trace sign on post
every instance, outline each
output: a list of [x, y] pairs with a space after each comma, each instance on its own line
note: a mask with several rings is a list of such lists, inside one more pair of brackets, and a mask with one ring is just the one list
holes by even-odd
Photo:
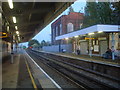
[[85, 40], [86, 40], [89, 39], [87, 40], [92, 39], [96, 39], [94, 38], [86, 38], [85, 36]]

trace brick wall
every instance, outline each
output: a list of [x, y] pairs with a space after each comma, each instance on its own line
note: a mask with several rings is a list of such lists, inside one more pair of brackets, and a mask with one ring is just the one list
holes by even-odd
[[[69, 33], [67, 31], [67, 27], [68, 23], [72, 23], [74, 27], [73, 30], [76, 31], [74, 30], [79, 30], [80, 28], [80, 24], [83, 23], [84, 16], [83, 13], [71, 12], [67, 15], [64, 15], [59, 18], [54, 22], [52, 23], [51, 27], [52, 37], [52, 41], [51, 39], [53, 45], [54, 44], [58, 44], [58, 43], [55, 39], [55, 37], [60, 35], [60, 31], [61, 29], [62, 30], [62, 34], [61, 35]], [[60, 30], [60, 23], [61, 25], [62, 23], [62, 27]], [[57, 35], [56, 33], [57, 31]]]

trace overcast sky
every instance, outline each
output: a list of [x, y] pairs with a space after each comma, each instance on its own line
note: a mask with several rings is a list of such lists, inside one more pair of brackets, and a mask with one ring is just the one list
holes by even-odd
[[[43, 40], [47, 41], [51, 41], [51, 23], [52, 23], [58, 18], [63, 15], [64, 15], [68, 14], [68, 10], [70, 9], [66, 9], [64, 12], [55, 19], [48, 25], [42, 30], [34, 37], [32, 38], [35, 39], [36, 39], [40, 42]], [[74, 4], [72, 4], [72, 6], [75, 12], [77, 12], [81, 11], [81, 13], [84, 13], [84, 8], [86, 4], [86, 2], [83, 2], [83, 0], [82, 1], [81, 3], [81, 0], [76, 1], [78, 2], [74, 2]], [[28, 43], [27, 42], [25, 43], [22, 44], [27, 46]]]

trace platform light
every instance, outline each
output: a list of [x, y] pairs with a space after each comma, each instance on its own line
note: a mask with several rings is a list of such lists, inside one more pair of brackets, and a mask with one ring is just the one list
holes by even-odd
[[10, 9], [13, 9], [13, 1], [12, 0], [8, 0], [8, 2]]
[[104, 31], [98, 31], [98, 33], [102, 33]]
[[80, 36], [75, 36], [73, 37], [78, 38]]
[[20, 41], [20, 37], [18, 37], [19, 42]]
[[9, 32], [10, 27], [8, 25], [7, 28], [7, 32]]
[[19, 37], [21, 35], [18, 34], [17, 36]]
[[15, 27], [16, 31], [18, 28], [16, 25]]
[[19, 31], [16, 31], [16, 34], [19, 34]]
[[6, 38], [8, 36], [7, 33], [4, 32], [0, 32], [0, 38]]
[[70, 38], [65, 38], [65, 40], [68, 40]]
[[6, 33], [3, 33], [3, 35], [6, 35]]
[[93, 35], [95, 33], [90, 33], [87, 35]]
[[13, 17], [13, 22], [16, 23], [16, 17]]
[[0, 12], [0, 18], [2, 18], [2, 14]]

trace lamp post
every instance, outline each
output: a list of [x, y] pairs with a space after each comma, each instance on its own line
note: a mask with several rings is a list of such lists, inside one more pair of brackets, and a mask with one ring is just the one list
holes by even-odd
[[89, 45], [89, 54], [91, 58], [92, 56], [92, 49], [91, 48], [92, 44], [91, 40], [91, 36], [90, 34]]
[[90, 35], [89, 42], [89, 54], [91, 58], [92, 56], [92, 41], [91, 38], [92, 40], [91, 35], [95, 34], [94, 33], [90, 33], [87, 35]]
[[113, 32], [111, 36], [112, 36], [111, 44], [112, 42], [112, 48], [111, 46], [112, 52], [112, 60], [115, 60], [114, 49], [115, 51], [114, 47], [115, 45], [114, 34]]
[[59, 52], [61, 52], [61, 40], [59, 40]]
[[78, 52], [79, 51], [77, 43], [78, 41], [78, 37], [80, 36], [74, 36], [75, 38], [75, 53], [76, 51], [78, 56], [79, 55]]
[[13, 34], [12, 32], [11, 41], [11, 64], [13, 64], [13, 53], [14, 55], [13, 48]]

